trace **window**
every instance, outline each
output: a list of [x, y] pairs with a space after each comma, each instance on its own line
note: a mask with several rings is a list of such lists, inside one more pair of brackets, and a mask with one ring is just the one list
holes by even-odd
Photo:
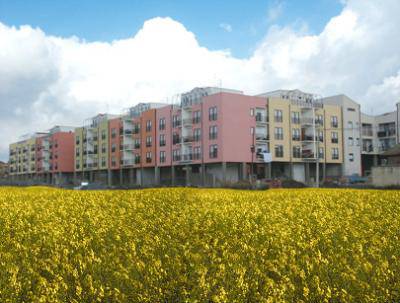
[[152, 145], [152, 137], [151, 136], [147, 136], [146, 139], [146, 147], [151, 147]]
[[111, 158], [111, 166], [115, 167], [117, 165], [116, 158], [117, 157], [113, 156]]
[[323, 115], [316, 115], [316, 119], [315, 123], [318, 125], [319, 125], [323, 126], [324, 122], [324, 120]]
[[80, 161], [78, 158], [76, 161], [76, 169], [80, 169]]
[[160, 151], [160, 163], [165, 163], [166, 161], [166, 152], [164, 151]]
[[173, 151], [173, 161], [180, 161], [180, 150], [178, 149], [174, 150]]
[[349, 153], [349, 161], [352, 162], [354, 161], [354, 154], [353, 153]]
[[115, 153], [116, 149], [116, 144], [114, 143], [112, 143], [111, 150], [112, 153]]
[[133, 130], [133, 134], [139, 134], [140, 132], [140, 124], [139, 123], [135, 123], [134, 126]]
[[331, 116], [331, 127], [336, 128], [338, 127], [338, 120], [337, 116]]
[[360, 139], [358, 138], [356, 138], [356, 146], [360, 146]]
[[80, 148], [76, 148], [76, 156], [80, 156]]
[[280, 158], [284, 156], [283, 149], [283, 145], [275, 145], [275, 157], [276, 157]]
[[147, 120], [146, 123], [146, 132], [150, 132], [152, 128], [152, 121], [151, 120]]
[[106, 139], [106, 131], [104, 128], [101, 132], [101, 139], [104, 140]]
[[283, 117], [282, 110], [274, 110], [274, 121], [277, 122], [281, 122], [283, 121]]
[[139, 149], [141, 145], [140, 139], [139, 138], [135, 138], [137, 139], [134, 139], [134, 147], [135, 149]]
[[339, 158], [339, 149], [337, 148], [332, 148], [332, 160], [338, 160]]
[[275, 127], [275, 140], [283, 140], [283, 128], [281, 127]]
[[174, 128], [180, 126], [181, 122], [180, 124], [180, 117], [178, 115], [174, 115], [172, 121], [172, 127]]
[[151, 163], [152, 159], [152, 153], [150, 152], [146, 152], [146, 163]]
[[353, 108], [347, 108], [347, 111], [350, 111], [355, 112], [355, 109]]
[[173, 136], [173, 143], [174, 145], [180, 143], [180, 138], [178, 133], [174, 133]]
[[292, 112], [292, 123], [295, 124], [300, 124], [300, 112]]
[[166, 126], [166, 119], [164, 118], [160, 118], [159, 121], [159, 130], [165, 130]]
[[159, 143], [160, 147], [163, 146], [167, 145], [166, 144], [165, 134], [160, 134], [159, 139]]
[[349, 146], [353, 146], [354, 145], [353, 140], [352, 136], [351, 138], [350, 136], [348, 139], [348, 144]]
[[209, 148], [209, 157], [212, 158], [217, 158], [218, 156], [218, 146], [214, 144], [215, 145], [210, 145]]
[[194, 147], [193, 152], [193, 159], [195, 160], [199, 160], [201, 157], [201, 151], [200, 147]]
[[106, 143], [102, 143], [102, 147], [101, 151], [102, 153], [106, 153]]
[[336, 132], [332, 132], [331, 135], [331, 143], [338, 143], [338, 133]]
[[299, 146], [293, 146], [293, 158], [301, 158], [301, 147]]
[[323, 147], [319, 147], [319, 158], [322, 159], [324, 158], [324, 148]]
[[253, 135], [254, 133], [254, 127], [250, 127], [250, 134]]
[[140, 164], [141, 160], [141, 158], [139, 154], [135, 154], [134, 156], [134, 160], [135, 164]]
[[295, 141], [300, 141], [300, 129], [296, 128], [295, 128], [293, 129], [292, 130], [292, 140]]
[[319, 130], [318, 133], [318, 140], [321, 142], [325, 141], [324, 140], [324, 132], [321, 130]]
[[94, 148], [93, 153], [96, 154], [98, 153], [98, 145], [94, 145]]
[[201, 115], [201, 114], [200, 110], [198, 110], [194, 112], [193, 115], [193, 124], [195, 124], [200, 123]]
[[215, 105], [214, 107], [210, 107], [209, 110], [209, 121], [216, 121], [217, 119], [217, 108]]
[[116, 138], [116, 130], [117, 129], [113, 128], [111, 130], [111, 138]]
[[76, 136], [76, 143], [77, 145], [80, 144], [80, 137], [78, 136]]
[[102, 167], [105, 167], [106, 165], [106, 158], [104, 157], [102, 157], [101, 164]]
[[201, 130], [200, 128], [196, 128], [195, 130], [194, 128], [193, 135], [193, 139], [196, 143], [197, 142], [201, 140]]
[[250, 116], [254, 116], [254, 108], [250, 108]]
[[215, 124], [214, 126], [210, 126], [209, 129], [209, 139], [212, 140], [217, 139], [217, 127]]

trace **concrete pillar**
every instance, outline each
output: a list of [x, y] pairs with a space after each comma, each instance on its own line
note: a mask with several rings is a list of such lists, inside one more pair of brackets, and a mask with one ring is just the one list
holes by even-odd
[[139, 184], [141, 187], [144, 186], [144, 168], [142, 168], [144, 167], [140, 168], [140, 173]]
[[94, 182], [94, 173], [92, 169], [89, 173], [89, 179], [91, 183]]
[[156, 166], [154, 168], [154, 181], [155, 185], [160, 185], [160, 168]]
[[374, 155], [373, 158], [373, 166], [378, 166], [378, 155]]
[[226, 178], [226, 162], [222, 162], [221, 166], [222, 168], [222, 181], [225, 185], [227, 179]]
[[293, 162], [290, 162], [289, 165], [289, 175], [290, 179], [293, 179]]
[[327, 163], [323, 162], [322, 169], [322, 182], [325, 182], [326, 178], [326, 164]]
[[309, 162], [306, 162], [305, 165], [305, 180], [306, 184], [310, 184], [310, 166]]
[[129, 185], [135, 184], [134, 183], [134, 170], [133, 168], [129, 168], [128, 170], [129, 176]]
[[123, 170], [121, 167], [119, 170], [119, 184], [122, 185], [123, 185]]
[[112, 171], [113, 170], [109, 169], [107, 171], [107, 183], [108, 187], [111, 187], [112, 185]]
[[204, 162], [203, 164], [202, 162], [201, 167], [201, 182], [203, 187], [206, 186], [206, 178], [205, 180], [206, 173], [205, 169], [206, 169]]
[[246, 162], [242, 162], [241, 165], [240, 179], [243, 180], [247, 180], [247, 164]]
[[188, 165], [185, 165], [185, 186], [190, 186], [190, 168], [192, 168]]
[[268, 179], [272, 179], [272, 162], [270, 162], [266, 164], [266, 178]]
[[171, 166], [171, 185], [174, 186], [175, 186], [175, 166]]

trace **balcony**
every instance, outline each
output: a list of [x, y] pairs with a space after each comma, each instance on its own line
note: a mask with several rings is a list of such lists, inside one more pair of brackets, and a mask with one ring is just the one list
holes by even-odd
[[384, 130], [378, 131], [378, 137], [382, 138], [383, 137], [388, 137], [395, 136], [396, 132], [395, 129], [386, 129], [388, 130]]
[[124, 144], [123, 146], [123, 150], [128, 151], [133, 151], [135, 149], [135, 145], [133, 144]]
[[183, 139], [183, 143], [190, 143], [194, 141], [194, 140], [193, 136], [183, 136], [182, 139]]
[[183, 126], [192, 126], [193, 122], [193, 119], [191, 118], [185, 118], [187, 119], [183, 119], [182, 122]]
[[[255, 140], [258, 141], [267, 141], [269, 140], [269, 136], [266, 134], [257, 134], [256, 132], [255, 136]], [[283, 140], [283, 136], [282, 134], [282, 138]]]
[[132, 166], [136, 164], [137, 164], [135, 160], [136, 159], [131, 158], [133, 159], [123, 159], [122, 164], [124, 166]]
[[268, 123], [269, 119], [268, 121], [268, 116], [264, 114], [264, 115], [260, 113], [256, 113], [255, 117], [256, 123], [261, 124], [262, 124]]
[[309, 117], [302, 117], [300, 120], [301, 124], [304, 125], [314, 125], [314, 121], [315, 122], [313, 118]]
[[193, 154], [191, 153], [185, 153], [187, 154], [182, 154], [181, 157], [181, 161], [187, 162], [188, 161], [192, 161], [193, 159]]

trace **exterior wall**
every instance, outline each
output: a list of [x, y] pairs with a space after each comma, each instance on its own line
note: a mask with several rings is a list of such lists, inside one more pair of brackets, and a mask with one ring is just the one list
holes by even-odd
[[[252, 109], [261, 108], [267, 112], [267, 102], [266, 98], [257, 97], [234, 94], [223, 93], [214, 96], [221, 98], [221, 117], [218, 117], [218, 134], [221, 138], [219, 147], [222, 157], [222, 162], [257, 162], [255, 154], [253, 160], [250, 150], [252, 145], [256, 145], [255, 136], [255, 132], [251, 134], [251, 128], [255, 129], [256, 125], [255, 116], [250, 114]], [[209, 131], [206, 126], [204, 135], [208, 136]], [[205, 111], [206, 120], [208, 120], [208, 110]], [[267, 125], [263, 125], [267, 132]]]
[[400, 166], [374, 166], [371, 171], [372, 183], [375, 186], [400, 186]]
[[343, 121], [341, 125], [344, 145], [343, 146], [343, 174], [348, 175], [357, 174], [361, 175], [361, 135], [360, 131], [361, 125], [361, 116], [360, 105], [346, 96], [344, 95], [339, 95], [322, 99], [325, 104], [338, 105], [342, 106], [342, 117]]
[[72, 173], [74, 170], [74, 132], [59, 132], [51, 135], [52, 148], [51, 152], [53, 157], [52, 158], [52, 162], [53, 173]]
[[[156, 109], [156, 134], [157, 140], [156, 151], [157, 149], [156, 156], [156, 160], [157, 166], [163, 167], [166, 166], [170, 166], [172, 163], [172, 122], [171, 118], [172, 110], [172, 105], [171, 105]], [[160, 158], [160, 153], [161, 151], [165, 152], [166, 157], [165, 162], [161, 163]], [[164, 135], [166, 142], [165, 146], [160, 146], [160, 135]], [[160, 130], [160, 119], [165, 119], [165, 130]]]
[[[157, 149], [156, 148], [158, 141], [156, 135], [156, 109], [150, 109], [150, 110], [143, 112], [141, 116], [141, 163], [142, 167], [154, 167], [156, 164], [156, 153]], [[152, 142], [150, 147], [146, 147], [146, 140], [147, 136], [152, 138]], [[151, 130], [149, 131], [146, 130], [146, 125], [147, 121], [151, 121]], [[147, 163], [146, 155], [149, 151], [151, 154], [151, 161]]]
[[[120, 129], [122, 125], [121, 119], [119, 118], [113, 118], [115, 119], [110, 119], [108, 122], [108, 150], [109, 148], [108, 157], [108, 167], [112, 170], [117, 170], [121, 168], [121, 153], [120, 148], [121, 142]], [[115, 150], [113, 152], [113, 146], [115, 146]], [[113, 136], [113, 132], [115, 132], [114, 134]]]
[[80, 127], [75, 129], [74, 140], [74, 150], [75, 148], [74, 155], [75, 171], [78, 172], [82, 172], [83, 170], [84, 163], [83, 158], [84, 160], [83, 145], [83, 127]]
[[[290, 106], [289, 102], [278, 97], [269, 97], [268, 100], [269, 131], [270, 145], [270, 150], [272, 154], [272, 161], [286, 162], [290, 162], [292, 152], [291, 149], [291, 142], [290, 113]], [[279, 140], [275, 139], [275, 127], [283, 127], [283, 140]], [[275, 145], [283, 145], [283, 157], [277, 157], [275, 153]], [[274, 116], [275, 110], [281, 110], [282, 112], [283, 118], [282, 122], [276, 122]]]

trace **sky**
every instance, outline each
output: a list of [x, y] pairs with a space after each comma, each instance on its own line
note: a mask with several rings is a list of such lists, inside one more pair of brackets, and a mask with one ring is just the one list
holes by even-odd
[[343, 93], [360, 103], [364, 112], [376, 114], [394, 110], [396, 102], [400, 101], [400, 20], [397, 15], [400, 10], [400, 0], [339, 0], [301, 1], [287, 0], [221, 1], [155, 1], [102, 1], [84, 0], [54, 1], [0, 0], [0, 160], [8, 160], [8, 144], [27, 132], [45, 130], [55, 125], [81, 125], [84, 119], [101, 112], [120, 113], [123, 109], [141, 102], [169, 102], [173, 96], [197, 86], [221, 86], [243, 90], [246, 94], [256, 94], [275, 89], [298, 89], [326, 96]]

